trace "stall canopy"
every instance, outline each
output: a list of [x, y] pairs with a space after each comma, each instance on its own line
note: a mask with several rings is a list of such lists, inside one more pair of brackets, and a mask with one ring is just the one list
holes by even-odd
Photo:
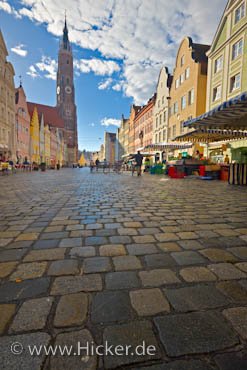
[[145, 147], [144, 149], [148, 151], [149, 150], [159, 151], [163, 151], [169, 149], [185, 149], [190, 148], [192, 147], [192, 143], [185, 143], [181, 144], [181, 142], [175, 143], [177, 142], [172, 142], [174, 143], [167, 143], [155, 144], [151, 144]]
[[212, 129], [204, 128], [199, 128], [192, 131], [186, 133], [175, 138], [175, 140], [182, 142], [184, 141], [188, 141], [200, 143], [205, 143], [221, 141], [226, 141], [240, 139], [247, 138], [247, 131], [233, 130]]
[[218, 106], [214, 109], [206, 113], [191, 120], [184, 122], [184, 127], [193, 128], [221, 129], [238, 130], [247, 130], [247, 91], [238, 96], [229, 100]]

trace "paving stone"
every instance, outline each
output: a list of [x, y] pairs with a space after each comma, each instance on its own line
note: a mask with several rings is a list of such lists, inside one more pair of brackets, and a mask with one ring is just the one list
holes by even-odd
[[86, 258], [83, 263], [83, 269], [84, 273], [86, 273], [105, 272], [111, 271], [112, 269], [110, 261], [111, 260], [107, 257], [93, 257], [89, 258]]
[[133, 270], [141, 269], [141, 263], [139, 259], [135, 256], [119, 256], [117, 257], [113, 257], [113, 263], [116, 271]]
[[246, 370], [247, 358], [247, 352], [241, 352], [243, 351], [239, 352], [233, 352], [216, 355], [214, 359], [220, 370]]
[[107, 292], [102, 292], [98, 293], [92, 298], [91, 319], [93, 323], [100, 323], [119, 322], [128, 320], [132, 318], [133, 314], [128, 293], [123, 291], [117, 292], [113, 292], [109, 291]]
[[111, 245], [106, 245], [100, 246], [100, 248], [99, 250], [100, 256], [107, 256], [111, 257], [116, 256], [121, 256], [126, 255], [126, 251], [124, 245], [122, 244], [114, 244], [116, 245], [109, 244]]
[[80, 238], [91, 237], [93, 234], [93, 230], [77, 230], [75, 231], [71, 231], [69, 235], [69, 237], [74, 238]]
[[80, 224], [76, 224], [74, 225], [70, 225], [66, 226], [66, 231], [73, 231], [82, 230], [84, 229], [84, 225]]
[[26, 280], [19, 283], [13, 282], [7, 282], [1, 285], [0, 286], [0, 302], [7, 302], [29, 298], [35, 297], [44, 294], [48, 291], [50, 283], [50, 278], [41, 277], [43, 278], [38, 278], [30, 280]]
[[100, 245], [107, 244], [107, 239], [104, 237], [87, 237], [85, 241], [85, 243], [88, 247], [88, 245], [94, 246], [95, 245]]
[[71, 257], [91, 257], [96, 255], [96, 252], [94, 247], [75, 247], [71, 249], [69, 254], [70, 254]]
[[110, 237], [110, 243], [115, 244], [128, 244], [132, 242], [132, 240], [130, 236], [114, 236]]
[[27, 249], [6, 249], [8, 250], [0, 251], [0, 262], [15, 261], [22, 259], [23, 256], [27, 253]]
[[25, 262], [38, 261], [47, 261], [52, 260], [63, 259], [65, 254], [66, 249], [64, 248], [53, 248], [55, 249], [34, 250], [30, 251], [26, 256], [24, 259]]
[[215, 367], [212, 367], [207, 361], [207, 360], [203, 361], [199, 360], [178, 360], [174, 361], [168, 362], [151, 366], [143, 367], [133, 368], [130, 370], [215, 370]]
[[202, 244], [197, 240], [180, 240], [176, 242], [184, 249], [187, 250], [198, 250], [203, 248]]
[[4, 247], [11, 243], [13, 239], [12, 238], [10, 239], [0, 239], [0, 247]]
[[247, 272], [247, 262], [239, 262], [241, 263], [236, 263], [235, 266], [236, 267], [240, 269], [241, 271], [246, 272]]
[[0, 238], [2, 239], [6, 239], [4, 238], [8, 239], [16, 237], [20, 234], [20, 231], [0, 231]]
[[196, 234], [201, 238], [215, 238], [219, 237], [219, 234], [217, 232], [210, 230], [200, 230], [196, 229]]
[[114, 290], [121, 289], [127, 289], [136, 288], [140, 287], [140, 283], [138, 278], [136, 272], [133, 272], [130, 271], [126, 272], [119, 272], [107, 273], [105, 277], [106, 289]]
[[102, 280], [99, 274], [90, 274], [92, 275], [75, 276], [57, 277], [54, 282], [52, 286], [51, 293], [51, 295], [63, 295], [71, 293], [83, 292], [98, 291], [102, 290]]
[[37, 240], [39, 236], [39, 233], [24, 233], [20, 234], [15, 240], [18, 241], [24, 241]]
[[106, 237], [116, 236], [117, 234], [117, 233], [116, 229], [98, 229], [100, 230], [95, 230], [95, 236], [99, 236]]
[[206, 262], [206, 259], [205, 259], [198, 253], [194, 251], [185, 251], [181, 252], [172, 252], [171, 255], [176, 261], [179, 265], [191, 265], [202, 264]]
[[55, 239], [51, 240], [39, 240], [34, 243], [33, 248], [34, 249], [48, 249], [57, 247], [59, 243], [59, 241], [58, 239]]
[[247, 259], [247, 247], [235, 247], [231, 248], [228, 248], [228, 251], [232, 253], [239, 258], [245, 260]]
[[[46, 227], [43, 231], [44, 232], [58, 232], [63, 231], [64, 227], [65, 226], [48, 226], [50, 227]], [[42, 228], [41, 229], [42, 231]]]
[[17, 265], [18, 262], [7, 262], [3, 263], [0, 263], [0, 278], [3, 278], [7, 276], [14, 270]]
[[193, 312], [195, 313], [190, 313], [175, 315], [169, 315], [162, 317], [158, 317], [154, 319], [155, 324], [158, 330], [160, 338], [168, 356], [176, 357], [189, 354], [204, 353], [208, 353], [213, 352], [234, 346], [239, 342], [238, 338], [231, 328], [226, 323], [222, 315], [217, 312]]
[[165, 267], [169, 267], [177, 265], [176, 264], [175, 260], [168, 254], [160, 254], [160, 253], [158, 254], [146, 255], [145, 258], [146, 265], [151, 268]]
[[77, 325], [81, 325], [86, 320], [88, 307], [88, 299], [87, 294], [83, 293], [76, 293], [62, 296], [59, 301], [56, 310], [54, 321], [54, 325], [57, 327], [64, 327]]
[[201, 238], [200, 241], [201, 244], [206, 248], [224, 248], [236, 246], [242, 246], [244, 241], [237, 237], [220, 237], [218, 238], [212, 238], [206, 239]]
[[234, 256], [230, 253], [224, 250], [215, 248], [210, 248], [206, 249], [200, 250], [200, 253], [205, 257], [209, 259], [210, 261], [215, 262], [236, 262], [237, 260], [235, 256]]
[[138, 230], [141, 235], [152, 235], [156, 234], [160, 232], [160, 229], [159, 228], [155, 228], [148, 227], [144, 228], [139, 228]]
[[181, 269], [179, 273], [183, 278], [186, 282], [196, 282], [211, 281], [215, 281], [216, 279], [216, 277], [211, 271], [204, 267], [186, 267], [188, 268]]
[[65, 248], [70, 247], [81, 247], [82, 245], [82, 239], [80, 238], [70, 238], [66, 239], [62, 239], [59, 244], [59, 247]]
[[124, 222], [124, 227], [127, 228], [141, 228], [142, 226], [141, 222], [132, 221], [130, 222]]
[[178, 232], [177, 234], [179, 238], [183, 240], [187, 240], [198, 239], [199, 237], [195, 232], [189, 231], [185, 232], [185, 231], [183, 232]]
[[121, 227], [121, 224], [119, 223], [107, 223], [103, 226], [107, 229], [117, 229]]
[[181, 249], [181, 248], [177, 243], [173, 242], [164, 242], [162, 243], [157, 243], [157, 245], [161, 250], [161, 251], [165, 252], [180, 251]]
[[220, 290], [222, 293], [229, 297], [235, 302], [247, 302], [247, 292], [238, 282], [234, 281], [224, 281], [217, 284], [216, 283], [216, 288]]
[[138, 234], [135, 228], [121, 228], [117, 229], [117, 230], [119, 234], [119, 235], [124, 236], [124, 235], [129, 236], [138, 235]]
[[0, 332], [1, 336], [4, 332], [4, 331], [12, 318], [14, 314], [16, 309], [16, 305], [14, 304], [1, 304], [0, 307]]
[[86, 225], [86, 229], [89, 230], [94, 230], [101, 229], [103, 228], [103, 224], [95, 223], [90, 224]]
[[224, 280], [228, 280], [237, 279], [246, 278], [247, 276], [246, 274], [239, 270], [230, 263], [220, 263], [216, 264], [208, 265], [208, 267], [214, 274], [218, 276], [219, 279]]
[[130, 298], [132, 306], [135, 310], [139, 316], [150, 316], [155, 315], [162, 312], [170, 312], [170, 307], [168, 302], [165, 298], [160, 289], [155, 288], [153, 289], [143, 289], [132, 291], [130, 291]]
[[53, 297], [44, 297], [42, 298], [34, 299], [25, 301], [22, 305], [17, 313], [11, 326], [10, 325], [9, 333], [13, 333], [29, 331], [42, 329], [45, 327], [46, 323], [53, 301]]
[[63, 239], [68, 238], [69, 234], [68, 232], [64, 231], [62, 232], [57, 232], [43, 233], [40, 235], [40, 239], [44, 240], [45, 239], [49, 239], [47, 240], [54, 239]]
[[19, 279], [23, 280], [28, 279], [33, 279], [42, 276], [46, 270], [47, 264], [46, 262], [34, 262], [32, 263], [27, 263], [19, 264], [15, 272], [10, 276], [9, 280], [14, 280]]
[[[136, 321], [121, 325], [109, 326], [104, 330], [103, 337], [103, 341], [109, 343], [109, 345], [116, 345], [116, 343], [121, 343], [126, 349], [126, 346], [131, 346], [130, 351], [131, 355], [125, 356], [119, 356], [115, 355], [111, 356], [104, 356], [104, 369], [110, 369], [115, 368], [136, 363], [141, 363], [155, 360], [160, 358], [161, 356], [159, 348], [157, 341], [153, 332], [151, 323], [147, 321]], [[143, 355], [137, 355], [134, 350], [137, 346], [143, 343], [145, 341], [145, 346], [154, 349], [154, 351], [152, 351], [152, 355], [146, 353]]]
[[[5, 336], [0, 338], [1, 354], [1, 369], [6, 370], [10, 369], [13, 370], [40, 370], [43, 364], [46, 357], [45, 353], [43, 350], [39, 356], [31, 356], [27, 346], [31, 346], [30, 345], [39, 347], [42, 346], [48, 346], [50, 341], [50, 337], [47, 333], [39, 332], [31, 333], [19, 335], [11, 336]], [[10, 350], [12, 343], [19, 343], [23, 346], [23, 351], [21, 355], [14, 355]], [[16, 345], [16, 351], [21, 349], [21, 346]]]
[[147, 271], [143, 271], [139, 272], [139, 275], [142, 282], [143, 286], [148, 287], [156, 287], [164, 285], [180, 283], [180, 281], [177, 277], [174, 272], [168, 269], [154, 269], [156, 270]]
[[247, 338], [247, 307], [238, 307], [234, 308], [230, 308], [223, 311], [223, 315], [230, 321], [234, 328], [241, 337], [246, 340]]
[[152, 254], [158, 252], [158, 251], [155, 245], [153, 244], [129, 244], [131, 245], [127, 245], [127, 249], [129, 254], [132, 255], [141, 255]]
[[[93, 338], [91, 334], [87, 329], [84, 329], [79, 331], [74, 331], [66, 333], [61, 333], [56, 336], [55, 346], [60, 346], [60, 348], [65, 348], [66, 345], [68, 349], [71, 347], [76, 350], [69, 356], [62, 356], [58, 354], [51, 357], [51, 360], [49, 370], [66, 370], [70, 369], [77, 370], [97, 370], [97, 360], [95, 355], [89, 357], [85, 349], [89, 345], [94, 344]], [[81, 349], [79, 355], [73, 355], [78, 353], [77, 349]], [[79, 343], [80, 348], [77, 347]]]
[[220, 307], [228, 305], [230, 302], [228, 298], [217, 290], [214, 286], [210, 285], [195, 285], [197, 286], [179, 288], [175, 289], [165, 289], [165, 294], [169, 301], [176, 311], [182, 312], [195, 311]]
[[245, 242], [246, 244], [247, 242], [247, 235], [241, 235], [239, 238]]
[[179, 237], [174, 233], [157, 233], [159, 234], [155, 234], [155, 238], [160, 242], [164, 242], [175, 241], [179, 240]]
[[48, 270], [47, 275], [55, 276], [68, 275], [74, 275], [79, 274], [80, 271], [78, 267], [78, 262], [75, 260], [59, 260], [52, 262]]
[[229, 229], [218, 229], [217, 232], [219, 234], [222, 236], [227, 236], [225, 237], [234, 236], [238, 236], [239, 234], [235, 231], [231, 229], [227, 228]]

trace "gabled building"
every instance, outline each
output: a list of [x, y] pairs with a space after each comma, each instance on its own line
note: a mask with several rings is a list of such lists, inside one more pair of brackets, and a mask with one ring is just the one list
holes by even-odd
[[122, 115], [120, 127], [117, 129], [116, 144], [116, 160], [118, 161], [122, 160], [124, 155], [128, 154], [129, 133], [129, 118], [124, 118], [124, 115]]
[[172, 80], [172, 76], [170, 75], [167, 67], [162, 67], [160, 72], [156, 89], [156, 99], [155, 104], [153, 110], [153, 143], [155, 144], [165, 142], [167, 141], [168, 115], [169, 111], [169, 107], [170, 91]]
[[209, 49], [209, 45], [195, 44], [190, 37], [187, 37], [182, 40], [177, 54], [175, 67], [173, 73], [173, 78], [170, 91], [169, 121], [168, 126], [168, 141], [170, 141], [176, 137], [184, 133], [184, 128], [183, 123], [188, 120], [204, 113], [206, 109], [206, 98], [207, 76], [207, 58], [206, 53]]
[[137, 106], [133, 104], [131, 107], [130, 115], [129, 119], [129, 123], [128, 144], [128, 154], [134, 154], [135, 152], [135, 128], [134, 121], [137, 114], [140, 111], [141, 107], [142, 106]]
[[27, 103], [30, 117], [30, 158], [32, 163], [34, 162], [38, 164], [40, 164], [40, 142], [39, 144], [40, 139], [39, 120], [39, 116], [38, 111], [36, 106], [32, 106], [31, 107], [29, 103]]
[[31, 160], [30, 155], [30, 117], [27, 105], [26, 96], [21, 83], [20, 85], [15, 91], [15, 111], [16, 133], [16, 154], [18, 162], [21, 163], [26, 159], [29, 161]]

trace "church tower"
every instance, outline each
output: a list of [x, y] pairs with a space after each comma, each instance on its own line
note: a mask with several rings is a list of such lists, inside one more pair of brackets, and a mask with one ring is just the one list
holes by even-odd
[[65, 141], [67, 145], [68, 151], [68, 164], [70, 165], [78, 162], [78, 149], [77, 126], [77, 115], [75, 101], [75, 94], [73, 72], [73, 58], [72, 49], [69, 41], [67, 23], [65, 17], [65, 22], [63, 32], [63, 36], [60, 43], [58, 58], [57, 85], [57, 106], [59, 113], [65, 124]]

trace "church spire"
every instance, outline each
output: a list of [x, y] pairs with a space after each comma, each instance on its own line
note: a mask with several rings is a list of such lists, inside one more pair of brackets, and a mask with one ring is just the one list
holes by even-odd
[[68, 34], [67, 21], [66, 16], [66, 12], [65, 15], [65, 21], [63, 31], [63, 47], [64, 49], [69, 50], [70, 48]]

